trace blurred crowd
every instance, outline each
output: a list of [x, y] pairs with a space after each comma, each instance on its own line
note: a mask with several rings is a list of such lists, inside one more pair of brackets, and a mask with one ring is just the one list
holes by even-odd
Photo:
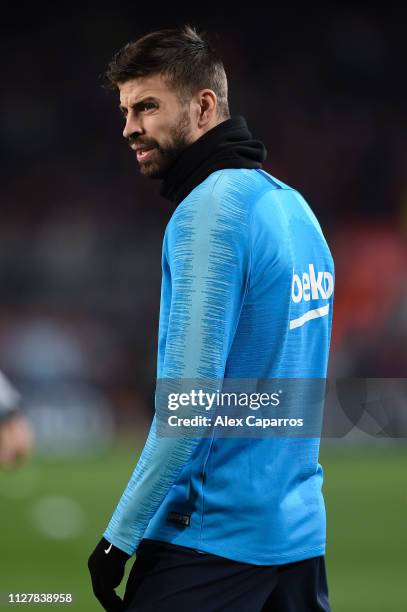
[[[229, 79], [230, 113], [244, 115], [254, 136], [264, 141], [269, 154], [264, 169], [302, 192], [320, 220], [335, 259], [336, 281], [330, 375], [342, 377], [404, 377], [407, 371], [407, 217], [405, 86], [401, 68], [405, 51], [403, 24], [396, 13], [343, 9], [293, 16], [288, 8], [264, 18], [260, 15], [230, 15], [224, 20], [187, 13], [176, 22], [167, 8], [158, 18], [147, 14], [141, 20], [132, 5], [124, 3], [119, 15], [102, 8], [64, 19], [51, 14], [33, 23], [25, 15], [17, 28], [12, 21], [5, 25], [2, 106], [0, 117], [1, 160], [4, 176], [0, 186], [2, 222], [0, 226], [0, 367], [20, 390], [28, 405], [81, 407], [91, 415], [93, 405], [105, 410], [103, 432], [111, 426], [108, 414], [114, 414], [116, 424], [145, 423], [152, 411], [155, 377], [162, 235], [173, 209], [159, 195], [159, 184], [142, 179], [121, 135], [122, 124], [116, 96], [101, 89], [101, 77], [115, 49], [153, 29], [189, 22], [207, 32], [224, 60]], [[101, 433], [93, 420], [95, 437]]]

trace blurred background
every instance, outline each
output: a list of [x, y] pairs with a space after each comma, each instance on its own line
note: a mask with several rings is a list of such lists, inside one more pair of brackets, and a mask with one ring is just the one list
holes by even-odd
[[[407, 190], [405, 22], [402, 10], [330, 7], [324, 9], [248, 8], [242, 13], [227, 7], [167, 8], [124, 2], [114, 7], [87, 6], [12, 12], [2, 26], [2, 80], [0, 130], [2, 178], [0, 185], [0, 368], [18, 390], [36, 438], [34, 457], [17, 470], [0, 472], [1, 542], [6, 553], [0, 561], [0, 598], [9, 592], [73, 592], [75, 610], [98, 610], [87, 574], [86, 560], [102, 533], [134, 467], [152, 418], [161, 273], [161, 245], [164, 229], [174, 209], [158, 195], [160, 183], [142, 178], [121, 134], [122, 124], [116, 95], [101, 89], [101, 76], [116, 49], [150, 31], [189, 23], [204, 31], [222, 56], [228, 76], [231, 115], [244, 115], [254, 136], [264, 141], [269, 154], [264, 169], [302, 192], [318, 217], [335, 259], [336, 279], [330, 377], [403, 378], [407, 371]], [[384, 439], [352, 432], [340, 439], [323, 440], [320, 459], [325, 471], [325, 496], [328, 514], [328, 574], [333, 612], [402, 612], [407, 610], [406, 572], [407, 452], [404, 435]]]

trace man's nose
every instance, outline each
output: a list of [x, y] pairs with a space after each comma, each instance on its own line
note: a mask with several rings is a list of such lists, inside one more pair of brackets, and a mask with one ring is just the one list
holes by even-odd
[[143, 131], [141, 126], [134, 119], [130, 120], [128, 119], [123, 130], [123, 136], [125, 139], [129, 139], [129, 137], [134, 135], [136, 139], [137, 135], [142, 133]]

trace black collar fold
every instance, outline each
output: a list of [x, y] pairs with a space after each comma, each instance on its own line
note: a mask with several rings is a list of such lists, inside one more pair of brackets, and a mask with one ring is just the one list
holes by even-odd
[[247, 126], [246, 119], [242, 116], [234, 116], [211, 129], [184, 150], [169, 169], [162, 183], [160, 194], [167, 199], [176, 204], [180, 203], [191, 191], [214, 171], [226, 168], [261, 168], [267, 156], [266, 148], [261, 141], [253, 139], [252, 135]]

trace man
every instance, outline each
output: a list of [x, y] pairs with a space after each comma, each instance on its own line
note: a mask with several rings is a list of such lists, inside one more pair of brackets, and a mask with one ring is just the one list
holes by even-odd
[[30, 425], [26, 419], [21, 413], [20, 407], [21, 401], [21, 397], [4, 375], [0, 371], [0, 467], [8, 469], [16, 467], [20, 461], [27, 457], [31, 451], [33, 442], [33, 436]]
[[[267, 153], [262, 143], [253, 139], [243, 116], [229, 117], [226, 73], [220, 59], [210, 45], [189, 25], [179, 29], [157, 31], [123, 47], [110, 63], [107, 76], [120, 95], [120, 107], [125, 119], [123, 135], [134, 152], [142, 175], [163, 181], [161, 194], [177, 206], [164, 235], [162, 266], [163, 270], [159, 330], [157, 380], [188, 381], [269, 380], [279, 378], [325, 378], [327, 367], [332, 317], [333, 263], [319, 224], [300, 194], [261, 169]], [[276, 611], [329, 610], [324, 562], [325, 544], [325, 509], [321, 491], [322, 469], [318, 461], [319, 437], [304, 438], [286, 437], [197, 437], [160, 435], [156, 413], [143, 452], [105, 532], [88, 561], [94, 592], [106, 610], [171, 611]], [[136, 558], [129, 576], [123, 603], [113, 589], [122, 581], [125, 563], [136, 551]], [[156, 412], [162, 409], [156, 392]]]

